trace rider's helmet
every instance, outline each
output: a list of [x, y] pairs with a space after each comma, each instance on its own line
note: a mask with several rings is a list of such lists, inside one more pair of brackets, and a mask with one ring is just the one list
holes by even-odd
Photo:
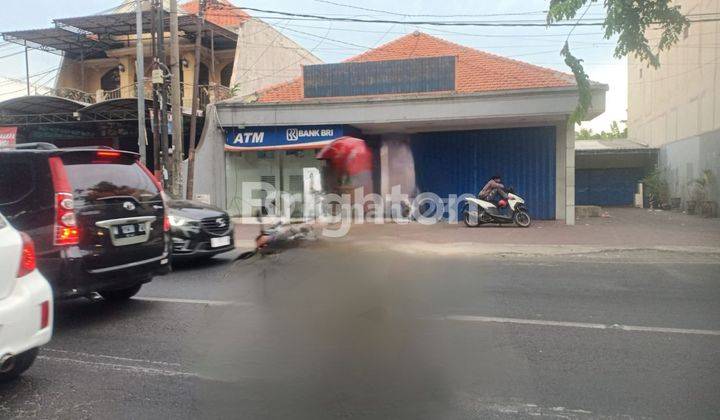
[[499, 208], [503, 208], [507, 206], [508, 204], [507, 200], [503, 199], [502, 199], [498, 202], [498, 206]]

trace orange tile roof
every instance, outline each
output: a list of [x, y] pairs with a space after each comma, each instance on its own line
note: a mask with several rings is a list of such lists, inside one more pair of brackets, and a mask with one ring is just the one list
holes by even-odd
[[[575, 86], [574, 76], [568, 74], [480, 51], [420, 32], [414, 32], [349, 59], [345, 62], [365, 62], [441, 56], [456, 56], [456, 93], [470, 93], [503, 90]], [[258, 102], [295, 102], [304, 100], [302, 76], [291, 81], [270, 87], [258, 92]]]
[[[205, 12], [206, 19], [211, 22], [220, 26], [236, 28], [249, 19], [251, 16], [242, 10], [237, 8], [228, 1], [224, 0], [218, 0], [214, 2], [209, 2]], [[197, 0], [192, 0], [179, 6], [185, 13], [192, 14], [197, 14], [199, 9], [199, 5]]]

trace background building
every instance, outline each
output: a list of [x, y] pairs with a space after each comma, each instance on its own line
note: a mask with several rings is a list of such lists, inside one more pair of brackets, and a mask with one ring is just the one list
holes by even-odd
[[[661, 65], [657, 70], [640, 62], [631, 55], [628, 60], [628, 130], [630, 139], [659, 149], [659, 166], [664, 172], [669, 184], [671, 197], [681, 197], [684, 203], [689, 199], [692, 181], [702, 177], [705, 171], [711, 171], [716, 182], [707, 190], [712, 200], [718, 201], [720, 197], [718, 182], [720, 169], [720, 22], [716, 19], [706, 22], [694, 22], [680, 37], [680, 41], [669, 50], [661, 52], [660, 59]], [[683, 14], [710, 17], [720, 16], [720, 3], [716, 0], [675, 0], [674, 4], [680, 5]], [[659, 35], [657, 30], [651, 30], [645, 35], [651, 43], [655, 43]]]
[[[147, 112], [148, 156], [152, 156], [152, 132], [149, 111], [152, 107], [152, 86], [150, 78], [152, 70], [151, 23], [150, 0], [144, 0], [143, 7], [144, 76], [136, 75], [136, 17], [135, 2], [125, 2], [115, 9], [101, 14], [55, 19], [52, 27], [2, 33], [4, 40], [63, 56], [54, 88], [31, 92], [30, 96], [22, 95], [0, 102], [0, 126], [18, 127], [18, 142], [49, 141], [59, 146], [106, 145], [126, 150], [138, 151], [137, 94], [138, 82], [144, 85]], [[212, 102], [252, 92], [263, 86], [293, 78], [300, 74], [302, 64], [319, 63], [319, 59], [270, 26], [235, 7], [228, 0], [208, 0], [201, 43], [199, 74], [200, 127], [202, 127], [205, 107]], [[179, 26], [181, 101], [185, 127], [185, 145], [189, 144], [188, 131], [195, 66], [195, 48], [194, 43], [199, 2], [194, 1], [180, 2]], [[165, 1], [165, 63], [170, 63], [169, 22], [169, 2]]]

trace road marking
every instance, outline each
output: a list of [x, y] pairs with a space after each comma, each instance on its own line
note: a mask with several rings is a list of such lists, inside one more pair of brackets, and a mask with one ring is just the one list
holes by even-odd
[[200, 378], [201, 376], [195, 373], [166, 369], [162, 369], [114, 363], [96, 362], [70, 358], [50, 356], [41, 355], [36, 358], [43, 360], [76, 364], [100, 368], [104, 368], [131, 373], [146, 374], [158, 376], [181, 377], [189, 377]]
[[720, 336], [720, 330], [691, 329], [658, 327], [640, 326], [613, 324], [605, 324], [576, 322], [554, 321], [548, 320], [526, 319], [478, 316], [459, 315], [444, 316], [436, 317], [434, 319], [451, 321], [466, 322], [501, 323], [509, 324], [530, 325], [550, 326], [591, 329], [608, 330], [616, 330], [634, 332], [650, 332], [672, 334], [684, 334], [699, 335]]
[[98, 354], [63, 350], [45, 347], [43, 347], [42, 350], [44, 352], [56, 353], [86, 357], [112, 360], [128, 362], [134, 362], [160, 365], [169, 366], [179, 367], [182, 365], [179, 363], [174, 363], [168, 362], [139, 359], [130, 358]]
[[214, 306], [227, 306], [231, 305], [238, 306], [253, 305], [250, 303], [246, 303], [230, 301], [213, 300], [191, 299], [177, 298], [155, 297], [139, 297], [137, 296], [132, 298], [134, 300], [158, 302], [174, 303], [195, 304]]

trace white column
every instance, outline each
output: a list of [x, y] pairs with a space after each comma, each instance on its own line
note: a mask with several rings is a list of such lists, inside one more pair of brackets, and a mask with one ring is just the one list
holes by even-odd
[[574, 125], [566, 125], [566, 133], [565, 137], [566, 141], [566, 177], [565, 175], [566, 208], [565, 212], [566, 216], [566, 225], [575, 225], [575, 138]]
[[555, 216], [556, 220], [565, 220], [566, 210], [566, 193], [565, 189], [566, 173], [566, 123], [560, 123], [555, 126], [555, 154], [556, 172], [555, 176], [556, 180], [555, 193]]
[[384, 198], [390, 194], [390, 177], [389, 148], [387, 143], [383, 139], [380, 149], [380, 193]]

